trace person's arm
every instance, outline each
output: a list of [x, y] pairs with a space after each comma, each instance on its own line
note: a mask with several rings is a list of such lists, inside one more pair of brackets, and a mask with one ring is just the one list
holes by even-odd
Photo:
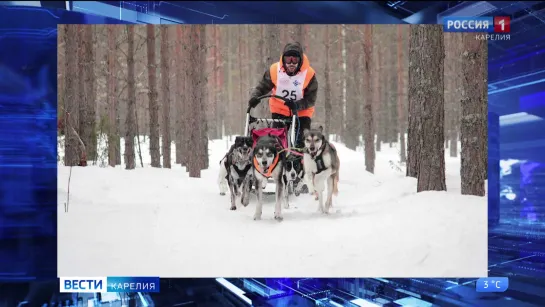
[[302, 110], [310, 108], [314, 106], [316, 102], [318, 90], [318, 82], [316, 76], [314, 75], [307, 86], [304, 91], [304, 98], [298, 101], [297, 104], [297, 109]]
[[263, 95], [267, 94], [274, 88], [274, 84], [271, 79], [270, 70], [267, 70], [264, 74], [262, 78], [259, 82], [257, 86], [253, 89], [251, 93], [251, 97], [256, 98]]

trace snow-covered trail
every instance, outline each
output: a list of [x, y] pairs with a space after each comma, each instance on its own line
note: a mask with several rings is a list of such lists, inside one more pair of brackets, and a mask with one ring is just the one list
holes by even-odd
[[[210, 277], [252, 276], [257, 277], [457, 277], [487, 276], [487, 198], [460, 195], [459, 160], [447, 158], [447, 192], [432, 192], [416, 193], [416, 180], [404, 177], [404, 173], [391, 166], [390, 160], [397, 161], [397, 149], [386, 146], [377, 155], [375, 175], [365, 172], [363, 155], [336, 143], [341, 160], [341, 176], [338, 195], [328, 216], [317, 213], [317, 202], [309, 194], [291, 198], [291, 209], [283, 209], [284, 221], [278, 222], [273, 219], [274, 196], [267, 197], [261, 222], [252, 220], [256, 200], [253, 195], [249, 206], [235, 211], [229, 211], [229, 196], [220, 196], [216, 182], [220, 158], [226, 153], [226, 140], [210, 141], [210, 169], [202, 171], [202, 179], [189, 178], [184, 168], [175, 165], [173, 169], [155, 169], [148, 166], [129, 171], [122, 168], [76, 167], [72, 169], [69, 213], [64, 213], [69, 167], [59, 166], [58, 200], [59, 206], [58, 230], [59, 243], [58, 268], [59, 276], [113, 276]], [[144, 163], [149, 165], [148, 148], [143, 146]]]

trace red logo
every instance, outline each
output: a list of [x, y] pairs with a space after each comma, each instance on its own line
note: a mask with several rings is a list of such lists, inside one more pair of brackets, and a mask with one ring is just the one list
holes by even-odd
[[493, 22], [494, 20], [494, 32], [497, 33], [509, 33], [510, 31], [510, 17], [494, 17]]

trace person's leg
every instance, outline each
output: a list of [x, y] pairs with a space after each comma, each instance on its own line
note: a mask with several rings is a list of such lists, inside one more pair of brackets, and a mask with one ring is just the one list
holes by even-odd
[[309, 117], [299, 117], [298, 123], [299, 125], [298, 129], [296, 124], [297, 134], [297, 140], [295, 146], [300, 149], [304, 148], [304, 130], [306, 129], [310, 129], [311, 125], [311, 118]]

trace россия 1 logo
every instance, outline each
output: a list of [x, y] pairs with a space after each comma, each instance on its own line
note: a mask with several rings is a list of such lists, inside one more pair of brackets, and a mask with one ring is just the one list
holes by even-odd
[[447, 17], [443, 18], [443, 28], [444, 32], [476, 32], [476, 39], [491, 40], [510, 40], [510, 17], [504, 16], [497, 16], [495, 17]]

